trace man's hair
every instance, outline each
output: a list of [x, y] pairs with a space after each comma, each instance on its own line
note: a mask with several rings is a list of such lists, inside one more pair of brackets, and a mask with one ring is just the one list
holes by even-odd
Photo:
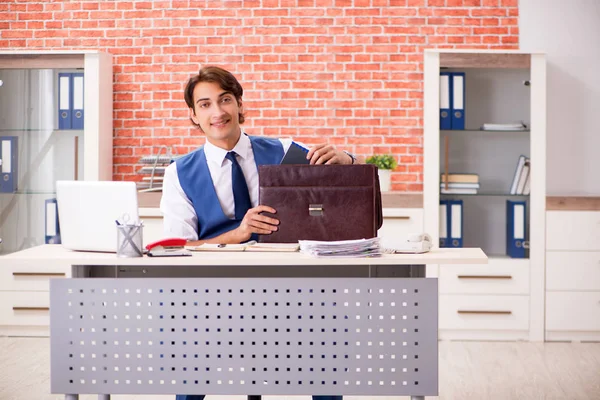
[[[219, 84], [222, 90], [231, 92], [239, 103], [241, 100], [243, 93], [243, 88], [233, 74], [222, 68], [215, 66], [207, 66], [200, 69], [198, 74], [190, 78], [187, 83], [184, 92], [184, 96], [187, 106], [193, 110], [194, 110], [194, 99], [193, 94], [196, 84], [203, 82], [210, 82]], [[241, 124], [245, 121], [244, 114], [240, 112], [239, 115], [239, 123]], [[197, 127], [198, 125], [192, 121]]]

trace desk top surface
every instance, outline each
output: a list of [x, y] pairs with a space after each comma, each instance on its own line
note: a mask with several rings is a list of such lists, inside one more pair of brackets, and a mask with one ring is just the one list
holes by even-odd
[[163, 266], [167, 265], [182, 266], [246, 265], [250, 266], [289, 265], [391, 265], [424, 264], [487, 264], [488, 258], [480, 248], [448, 248], [434, 249], [427, 253], [421, 254], [387, 254], [380, 257], [368, 258], [318, 258], [296, 252], [226, 252], [222, 251], [214, 252], [194, 252], [191, 257], [166, 257], [118, 258], [115, 253], [83, 252], [67, 250], [60, 245], [42, 245], [0, 257], [0, 265], [7, 263], [16, 264], [23, 262], [29, 263], [43, 260], [52, 263], [67, 263], [73, 265]]

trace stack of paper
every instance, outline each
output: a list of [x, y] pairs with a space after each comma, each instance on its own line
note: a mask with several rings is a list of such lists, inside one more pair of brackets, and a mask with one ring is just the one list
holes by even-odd
[[383, 252], [380, 245], [380, 238], [377, 237], [369, 239], [350, 240], [340, 241], [319, 241], [299, 240], [301, 252], [317, 257], [374, 257], [381, 256]]
[[484, 123], [481, 128], [483, 130], [507, 131], [522, 131], [527, 130], [527, 126], [523, 123], [507, 123], [503, 124], [491, 123]]

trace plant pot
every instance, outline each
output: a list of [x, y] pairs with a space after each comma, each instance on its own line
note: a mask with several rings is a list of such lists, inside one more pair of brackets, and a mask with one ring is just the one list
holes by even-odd
[[380, 186], [380, 190], [383, 192], [392, 190], [391, 189], [391, 170], [383, 169], [378, 169], [378, 174]]

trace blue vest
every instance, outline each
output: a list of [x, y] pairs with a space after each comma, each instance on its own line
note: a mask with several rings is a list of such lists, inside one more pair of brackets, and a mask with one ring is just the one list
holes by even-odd
[[[197, 150], [177, 160], [176, 165], [179, 181], [184, 192], [191, 202], [197, 215], [198, 223], [197, 231], [199, 239], [207, 239], [218, 236], [240, 226], [241, 220], [230, 219], [225, 215], [220, 205], [208, 167], [205, 153], [202, 147]], [[278, 139], [249, 136], [255, 160], [257, 166], [262, 165], [278, 164], [284, 156], [283, 147]]]

